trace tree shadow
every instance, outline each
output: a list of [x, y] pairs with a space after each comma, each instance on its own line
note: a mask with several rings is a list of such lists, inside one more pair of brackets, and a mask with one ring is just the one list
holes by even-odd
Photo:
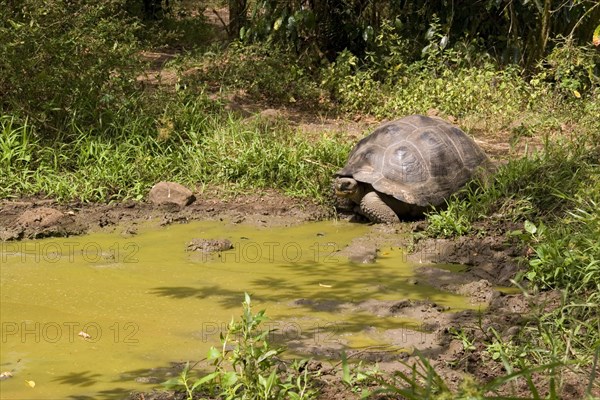
[[116, 400], [127, 399], [132, 391], [131, 389], [121, 388], [115, 388], [108, 390], [102, 390], [97, 392], [92, 395], [72, 395], [67, 397], [68, 399], [77, 400]]
[[[437, 339], [426, 336], [438, 334], [443, 327], [403, 314], [403, 308], [395, 305], [408, 301], [414, 304], [425, 304], [438, 303], [447, 298], [452, 304], [464, 297], [439, 288], [456, 281], [454, 275], [460, 274], [441, 270], [438, 288], [422, 282], [415, 280], [415, 269], [406, 268], [405, 260], [398, 261], [398, 269], [389, 267], [389, 260], [385, 268], [381, 268], [377, 262], [370, 264], [359, 264], [340, 260], [327, 262], [320, 259], [288, 263], [276, 262], [268, 265], [267, 269], [272, 275], [265, 275], [263, 264], [260, 276], [248, 275], [247, 288], [254, 289], [257, 294], [248, 289], [257, 312], [263, 302], [286, 305], [270, 312], [267, 307], [267, 315], [270, 319], [264, 324], [263, 329], [273, 329], [269, 336], [274, 343], [285, 345], [295, 354], [305, 354], [319, 358], [339, 358], [342, 351], [373, 361], [387, 361], [406, 355], [410, 348], [418, 348], [423, 356], [435, 357], [445, 351], [442, 343], [427, 347], [432, 343], [437, 343]], [[243, 292], [222, 286], [218, 284], [173, 287], [165, 286], [152, 288], [151, 294], [178, 299], [191, 298], [204, 299], [208, 298], [224, 307], [242, 312]], [[400, 335], [389, 340], [387, 348], [350, 345], [347, 338], [358, 335], [367, 338], [373, 337], [382, 338], [377, 332], [389, 335]], [[427, 337], [428, 346], [419, 344], [418, 336]], [[211, 328], [223, 330], [227, 324], [221, 324]], [[386, 300], [377, 300], [380, 293], [385, 293]], [[461, 320], [458, 316], [451, 324], [460, 324]], [[403, 343], [403, 335], [409, 338]], [[465, 299], [465, 309], [469, 308]], [[396, 311], [389, 311], [396, 306]]]
[[75, 372], [54, 378], [52, 381], [75, 386], [86, 387], [92, 386], [97, 383], [98, 379], [102, 375], [88, 371], [84, 371], [82, 372]]

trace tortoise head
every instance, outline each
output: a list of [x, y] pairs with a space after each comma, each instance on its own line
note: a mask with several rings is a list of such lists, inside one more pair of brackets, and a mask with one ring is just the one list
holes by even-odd
[[363, 188], [362, 184], [351, 177], [337, 177], [334, 182], [334, 187], [336, 195], [344, 198], [348, 198], [354, 200], [362, 197]]

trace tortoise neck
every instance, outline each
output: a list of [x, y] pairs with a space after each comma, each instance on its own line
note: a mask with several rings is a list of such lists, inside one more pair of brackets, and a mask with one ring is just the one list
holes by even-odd
[[354, 194], [352, 195], [351, 200], [357, 204], [361, 203], [363, 197], [368, 193], [374, 191], [373, 187], [369, 184], [363, 183], [364, 184], [359, 184]]

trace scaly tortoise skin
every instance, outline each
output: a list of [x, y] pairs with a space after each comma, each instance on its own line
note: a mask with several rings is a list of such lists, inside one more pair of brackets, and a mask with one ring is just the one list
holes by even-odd
[[490, 160], [475, 142], [463, 131], [451, 124], [440, 119], [419, 115], [412, 115], [380, 126], [368, 136], [359, 141], [350, 154], [346, 166], [337, 172], [334, 184], [336, 195], [350, 199], [356, 206], [356, 211], [375, 222], [391, 223], [399, 222], [401, 218], [412, 218], [433, 207], [443, 205], [446, 199], [458, 190], [480, 172], [486, 174], [493, 169]]

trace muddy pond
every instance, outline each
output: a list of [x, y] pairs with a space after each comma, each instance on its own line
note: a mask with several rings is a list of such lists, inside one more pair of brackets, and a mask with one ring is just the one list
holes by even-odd
[[[374, 263], [349, 258], [347, 248], [356, 239], [368, 234], [377, 227], [340, 221], [311, 222], [298, 225], [266, 228], [223, 221], [200, 221], [157, 228], [140, 228], [135, 235], [96, 233], [79, 237], [1, 243], [0, 296], [1, 341], [0, 372], [11, 372], [12, 378], [0, 381], [2, 399], [96, 398], [123, 398], [133, 390], [149, 390], [170, 377], [173, 363], [203, 359], [210, 346], [219, 344], [219, 334], [233, 317], [239, 318], [245, 291], [251, 295], [254, 311], [265, 309], [269, 320], [264, 327], [274, 329], [273, 340], [287, 345], [289, 355], [337, 358], [342, 349], [380, 348], [389, 353], [400, 352], [418, 343], [427, 343], [428, 326], [416, 313], [389, 312], [389, 306], [401, 301], [430, 301], [443, 313], [481, 307], [462, 296], [437, 289], [415, 278], [416, 265], [407, 263], [404, 249], [397, 246], [380, 247]], [[229, 240], [234, 248], [219, 252], [188, 251], [187, 245], [195, 238]]]

